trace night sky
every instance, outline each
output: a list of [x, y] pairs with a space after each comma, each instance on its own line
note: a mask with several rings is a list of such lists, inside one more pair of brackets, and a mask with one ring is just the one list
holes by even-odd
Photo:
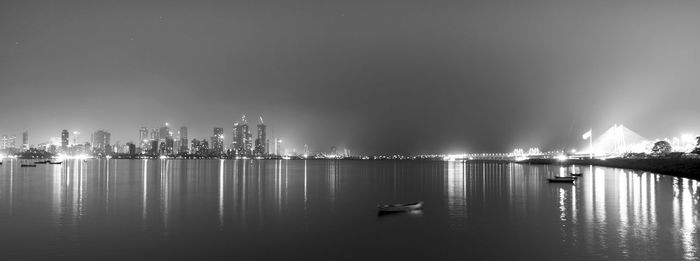
[[682, 132], [700, 132], [700, 1], [538, 1], [44, 1], [22, 1], [0, 2], [0, 134], [16, 134], [29, 129], [30, 143], [37, 144], [60, 136], [60, 129], [81, 130], [81, 141], [88, 141], [90, 132], [100, 128], [112, 132], [112, 143], [137, 140], [139, 126], [154, 128], [168, 122], [174, 127], [189, 126], [190, 138], [211, 137], [213, 127], [224, 127], [229, 145], [233, 123], [245, 112], [255, 125], [257, 116], [263, 116], [269, 128], [269, 137], [282, 137], [286, 145], [301, 150], [306, 142], [314, 151], [327, 151], [333, 145], [360, 153], [412, 153], [503, 152], [519, 147], [540, 146], [543, 150], [584, 146], [580, 135], [591, 128], [598, 132], [620, 122], [648, 139], [678, 135]]

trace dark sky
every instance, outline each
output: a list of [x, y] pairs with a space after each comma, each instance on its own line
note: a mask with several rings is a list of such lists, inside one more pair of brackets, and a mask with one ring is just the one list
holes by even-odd
[[79, 130], [85, 134], [101, 128], [113, 133], [112, 141], [135, 141], [139, 126], [156, 127], [167, 121], [175, 126], [188, 125], [191, 138], [212, 136], [212, 127], [224, 127], [230, 143], [232, 124], [245, 112], [253, 119], [262, 114], [270, 129], [270, 136], [281, 136], [289, 146], [301, 149], [306, 142], [314, 150], [327, 151], [330, 146], [347, 147], [356, 153], [427, 153], [509, 151], [515, 146], [535, 146], [552, 149], [583, 145], [580, 135], [590, 127], [597, 131], [619, 122], [648, 138], [678, 135], [687, 131], [700, 133], [700, 1], [559, 1], [290, 1], [19, 1], [0, 2], [0, 133], [21, 135], [22, 130], [30, 130], [30, 143], [39, 143], [60, 135], [60, 129]]

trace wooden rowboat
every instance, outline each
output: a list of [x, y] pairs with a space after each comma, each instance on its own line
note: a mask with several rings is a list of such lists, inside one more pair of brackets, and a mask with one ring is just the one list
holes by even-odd
[[381, 212], [405, 212], [409, 211], [418, 210], [422, 208], [423, 202], [421, 202], [423, 201], [405, 204], [397, 204], [381, 205], [377, 205], [378, 211]]

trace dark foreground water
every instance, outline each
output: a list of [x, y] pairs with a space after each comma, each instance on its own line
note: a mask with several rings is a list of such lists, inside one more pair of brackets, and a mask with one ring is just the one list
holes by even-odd
[[[196, 260], [226, 259], [233, 260], [533, 260], [621, 260], [665, 260], [698, 259], [700, 238], [699, 216], [700, 185], [699, 181], [628, 170], [582, 166], [583, 176], [574, 184], [549, 184], [544, 178], [567, 172], [556, 166], [482, 163], [411, 161], [347, 161], [167, 160], [106, 160], [70, 161], [60, 165], [39, 165], [35, 168], [20, 168], [18, 161], [5, 160], [0, 169], [0, 260], [124, 260], [147, 259]], [[426, 201], [423, 212], [377, 216], [376, 203], [420, 201]]]

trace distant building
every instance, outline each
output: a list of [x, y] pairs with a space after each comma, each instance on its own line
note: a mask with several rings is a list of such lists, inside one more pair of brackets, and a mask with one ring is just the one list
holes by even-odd
[[248, 155], [252, 153], [253, 146], [252, 141], [252, 135], [250, 132], [249, 128], [245, 114], [241, 118], [241, 122], [234, 122], [233, 143], [233, 150], [236, 155]]
[[158, 131], [159, 137], [159, 138], [162, 142], [163, 141], [168, 137], [171, 137], [170, 129], [168, 125], [168, 123], [166, 123], [166, 125], [159, 128], [159, 133]]
[[191, 154], [201, 155], [202, 152], [201, 147], [201, 142], [197, 139], [193, 139], [191, 142]]
[[12, 135], [3, 135], [2, 138], [2, 149], [7, 149], [16, 148], [16, 136]]
[[97, 154], [108, 155], [112, 153], [110, 143], [110, 139], [111, 135], [109, 132], [102, 130], [98, 130], [92, 134], [92, 140], [93, 152]]
[[158, 155], [159, 141], [157, 140], [151, 140], [150, 143], [148, 151], [148, 154], [152, 156]]
[[223, 128], [218, 127], [213, 129], [213, 136], [211, 137], [211, 141], [212, 149], [213, 153], [218, 155], [223, 154], [224, 150], [224, 135], [223, 137], [224, 132]]
[[22, 134], [22, 149], [27, 150], [25, 149], [29, 149], [29, 145], [28, 141], [29, 141], [28, 131], [24, 131]]
[[151, 130], [150, 137], [151, 142], [152, 140], [156, 140], [156, 141], [160, 140], [159, 131], [157, 128], [154, 128]]
[[66, 150], [69, 144], [69, 134], [68, 130], [63, 129], [61, 133], [61, 146], [63, 150]]
[[187, 153], [189, 152], [188, 143], [188, 128], [185, 126], [181, 126], [180, 129], [179, 133], [180, 149], [180, 153]]
[[136, 151], [136, 145], [134, 143], [130, 142], [128, 143], [127, 144], [128, 150], [128, 154], [132, 156], [136, 155], [137, 154]]
[[147, 128], [145, 127], [141, 127], [139, 130], [139, 143], [138, 141], [139, 146], [142, 150], [146, 150], [148, 146], [149, 136], [149, 132]]
[[266, 126], [263, 121], [262, 117], [260, 117], [260, 121], [258, 125], [257, 126], [257, 138], [255, 141], [255, 154], [258, 155], [263, 155], [268, 154], [267, 151], [267, 143]]

